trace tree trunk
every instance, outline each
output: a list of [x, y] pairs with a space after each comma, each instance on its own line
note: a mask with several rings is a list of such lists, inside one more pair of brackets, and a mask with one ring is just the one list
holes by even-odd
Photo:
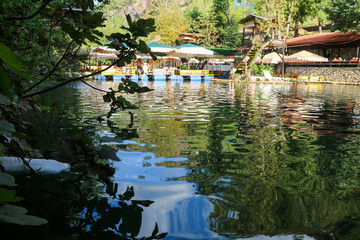
[[231, 27], [233, 25], [231, 19], [229, 7], [227, 9], [227, 15], [228, 23]]
[[322, 26], [321, 21], [318, 21], [318, 27], [319, 33], [322, 33]]
[[295, 24], [294, 29], [295, 27], [294, 32], [294, 37], [298, 37], [299, 35], [299, 21], [297, 20], [295, 20]]

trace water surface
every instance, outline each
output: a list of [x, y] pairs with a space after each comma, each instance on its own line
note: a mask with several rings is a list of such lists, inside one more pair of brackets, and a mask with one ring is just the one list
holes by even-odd
[[[79, 189], [75, 190], [55, 183], [41, 184], [38, 199], [42, 199], [40, 204], [27, 198], [30, 209], [44, 208], [42, 215], [51, 221], [46, 230], [49, 236], [62, 238], [115, 239], [113, 233], [121, 239], [159, 238], [172, 239], [241, 239], [262, 240], [359, 239], [360, 230], [360, 87], [354, 86], [310, 84], [256, 84], [168, 82], [146, 82], [155, 91], [127, 97], [140, 108], [133, 111], [135, 118], [133, 124], [128, 113], [117, 113], [108, 121], [97, 122], [96, 117], [109, 111], [108, 105], [102, 101], [101, 93], [82, 84], [74, 84], [46, 97], [50, 102], [57, 98], [56, 110], [42, 117], [44, 122], [61, 114], [66, 116], [90, 135], [95, 143], [115, 148], [121, 161], [110, 161], [116, 172], [112, 179], [115, 192], [109, 193], [103, 184], [92, 181], [84, 181]], [[40, 141], [39, 148], [56, 148], [64, 136], [71, 135], [71, 129], [62, 126], [60, 122], [53, 121], [47, 131], [53, 131], [49, 137]], [[89, 81], [95, 86], [104, 89], [115, 88], [117, 83]], [[43, 189], [59, 189], [59, 202], [55, 204], [52, 195], [47, 196]], [[49, 214], [55, 209], [60, 210], [66, 208], [59, 216]]]

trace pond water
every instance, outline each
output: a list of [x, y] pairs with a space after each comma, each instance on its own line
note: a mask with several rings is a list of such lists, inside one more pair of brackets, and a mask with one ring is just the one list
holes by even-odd
[[[116, 149], [120, 161], [110, 161], [110, 165], [116, 169], [110, 187], [90, 178], [71, 183], [55, 181], [49, 176], [47, 181], [31, 178], [18, 177], [19, 186], [18, 194], [25, 197], [25, 203], [30, 212], [50, 220], [46, 226], [24, 229], [23, 233], [38, 239], [45, 235], [47, 239], [232, 239], [269, 240], [360, 239], [360, 86], [307, 84], [237, 84], [225, 82], [208, 82], [204, 83], [144, 82], [155, 91], [127, 97], [140, 108], [132, 111], [136, 115], [132, 124], [129, 113], [116, 113], [109, 121], [97, 122], [96, 117], [108, 111], [109, 107], [102, 99], [102, 94], [81, 83], [66, 87], [43, 98], [50, 104], [55, 100], [54, 107], [36, 120], [41, 124], [31, 133], [38, 138], [39, 149], [57, 148], [61, 139], [72, 134], [65, 121], [56, 120], [59, 115], [65, 115], [88, 134], [96, 144], [110, 146]], [[88, 81], [92, 85], [103, 89], [116, 88], [117, 83]]]

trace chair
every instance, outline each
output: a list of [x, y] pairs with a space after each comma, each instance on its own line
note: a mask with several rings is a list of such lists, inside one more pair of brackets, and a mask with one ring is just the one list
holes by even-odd
[[268, 71], [263, 71], [265, 77], [271, 79], [272, 77], [271, 73]]

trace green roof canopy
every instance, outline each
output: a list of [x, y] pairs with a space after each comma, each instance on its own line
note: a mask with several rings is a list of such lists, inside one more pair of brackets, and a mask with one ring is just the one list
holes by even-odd
[[148, 44], [148, 47], [153, 48], [172, 48], [168, 46], [157, 42], [152, 42]]
[[226, 49], [209, 48], [207, 48], [210, 50], [211, 50], [217, 54], [220, 55], [228, 57], [229, 56], [235, 56], [237, 54], [238, 50]]
[[176, 49], [181, 48], [188, 48], [192, 47], [203, 48], [202, 46], [194, 45], [196, 44], [186, 43], [188, 44], [180, 45], [173, 48], [178, 48]]

